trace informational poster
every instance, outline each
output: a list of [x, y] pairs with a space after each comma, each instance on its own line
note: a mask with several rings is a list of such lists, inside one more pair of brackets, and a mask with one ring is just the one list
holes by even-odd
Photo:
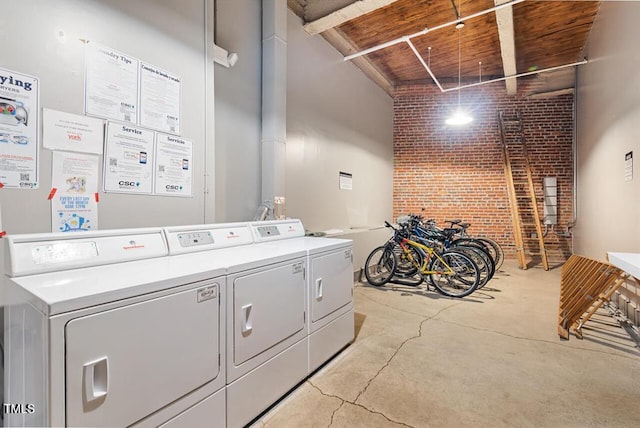
[[141, 194], [151, 194], [153, 190], [152, 183], [154, 147], [154, 131], [135, 127], [125, 124], [114, 122], [108, 122], [106, 132], [104, 162], [104, 192], [136, 193]]
[[181, 78], [168, 72], [146, 63], [141, 63], [140, 68], [140, 125], [163, 132], [180, 135], [181, 86]]
[[155, 193], [159, 195], [172, 196], [192, 196], [193, 161], [193, 153], [192, 142], [178, 137], [164, 134], [157, 134], [156, 142], [155, 171]]
[[98, 215], [96, 195], [98, 188], [98, 177], [99, 155], [85, 154], [57, 151], [53, 153], [52, 172], [52, 189], [50, 194], [51, 204], [52, 232], [80, 232], [98, 229]]
[[631, 151], [625, 154], [625, 181], [632, 181], [633, 179], [633, 152]]
[[352, 174], [350, 173], [340, 171], [339, 174], [339, 189], [344, 190], [352, 190], [353, 186], [352, 185]]
[[3, 187], [30, 189], [38, 189], [39, 141], [39, 82], [38, 78], [0, 68], [0, 182]]
[[89, 41], [86, 45], [85, 52], [85, 114], [136, 124], [138, 120], [138, 82], [139, 60], [114, 50]]
[[43, 147], [53, 150], [63, 150], [88, 153], [102, 154], [103, 148], [103, 134], [104, 124], [102, 120], [85, 116], [77, 115], [45, 108], [43, 110]]

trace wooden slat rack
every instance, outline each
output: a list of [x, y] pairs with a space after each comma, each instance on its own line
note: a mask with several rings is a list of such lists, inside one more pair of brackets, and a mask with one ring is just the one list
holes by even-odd
[[613, 294], [629, 277], [627, 273], [607, 263], [601, 262], [577, 255], [572, 255], [562, 268], [558, 323], [558, 333], [561, 338], [568, 339], [571, 331], [578, 339], [583, 337], [581, 328], [602, 305], [610, 299]]

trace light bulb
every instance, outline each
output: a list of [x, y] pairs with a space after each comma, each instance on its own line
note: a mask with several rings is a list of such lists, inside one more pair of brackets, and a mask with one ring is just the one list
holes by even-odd
[[462, 109], [458, 108], [450, 118], [446, 119], [446, 125], [454, 125], [456, 126], [470, 124], [474, 119], [464, 111]]

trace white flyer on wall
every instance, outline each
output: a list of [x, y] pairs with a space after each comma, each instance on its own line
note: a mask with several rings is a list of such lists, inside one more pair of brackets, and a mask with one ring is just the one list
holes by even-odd
[[153, 189], [152, 182], [154, 147], [154, 131], [135, 127], [125, 124], [114, 122], [108, 122], [106, 132], [104, 162], [104, 192], [113, 192], [147, 194], [151, 194]]
[[104, 124], [102, 120], [85, 116], [77, 115], [55, 110], [43, 108], [43, 147], [53, 150], [64, 150], [98, 154], [102, 154], [103, 148], [103, 132]]
[[141, 63], [140, 68], [140, 125], [146, 127], [160, 131], [180, 135], [181, 84], [181, 78], [168, 72], [146, 63]]
[[99, 168], [99, 156], [95, 155], [55, 151], [52, 156], [52, 189], [50, 194], [51, 204], [52, 232], [78, 232], [94, 230], [98, 230], [98, 215], [96, 195], [98, 188]]
[[39, 135], [39, 82], [38, 78], [0, 68], [0, 184], [4, 187], [31, 189], [38, 189]]
[[136, 124], [138, 119], [138, 80], [139, 60], [112, 49], [100, 45], [93, 42], [87, 42], [85, 50], [85, 114]]
[[155, 190], [156, 194], [168, 196], [192, 196], [193, 161], [193, 155], [192, 142], [178, 137], [164, 134], [157, 134], [156, 147]]

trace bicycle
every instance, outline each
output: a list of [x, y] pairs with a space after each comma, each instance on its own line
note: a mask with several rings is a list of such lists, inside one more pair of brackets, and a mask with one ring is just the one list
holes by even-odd
[[463, 253], [471, 258], [476, 264], [479, 270], [480, 280], [477, 288], [479, 289], [485, 286], [495, 273], [495, 263], [488, 250], [481, 245], [474, 245], [468, 242], [454, 240], [453, 236], [457, 233], [457, 229], [448, 228], [446, 229], [439, 229], [425, 225], [421, 217], [417, 215], [409, 215], [406, 220], [412, 232], [414, 239], [428, 246], [437, 246], [445, 250], [454, 250]]
[[370, 284], [377, 286], [384, 285], [392, 279], [398, 268], [398, 256], [394, 250], [397, 245], [401, 248], [400, 257], [404, 258], [404, 262], [410, 263], [420, 277], [428, 280], [428, 285], [432, 285], [440, 294], [451, 297], [464, 297], [475, 291], [479, 283], [479, 275], [478, 268], [471, 258], [460, 252], [448, 250], [440, 253], [433, 248], [413, 240], [409, 239], [410, 233], [406, 227], [397, 229], [385, 221], [385, 226], [392, 229], [394, 233], [393, 237], [384, 245], [373, 250], [365, 263], [365, 275]]
[[470, 225], [470, 223], [464, 223], [459, 219], [452, 220], [444, 220], [451, 224], [451, 229], [455, 226], [459, 226], [459, 237], [454, 242], [460, 241], [461, 243], [466, 241], [471, 242], [480, 242], [489, 252], [493, 258], [495, 263], [495, 269], [499, 270], [504, 261], [504, 252], [499, 243], [492, 239], [487, 237], [473, 237], [469, 235], [466, 230]]

